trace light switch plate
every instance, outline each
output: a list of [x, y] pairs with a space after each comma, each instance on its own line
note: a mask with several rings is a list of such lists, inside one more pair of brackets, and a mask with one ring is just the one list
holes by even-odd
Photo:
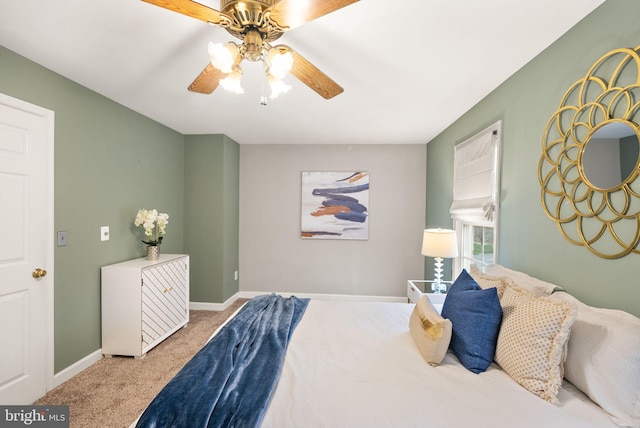
[[57, 247], [66, 246], [67, 241], [66, 238], [66, 231], [58, 231], [57, 234]]
[[100, 228], [101, 240], [102, 241], [108, 241], [109, 239], [109, 226], [103, 226]]

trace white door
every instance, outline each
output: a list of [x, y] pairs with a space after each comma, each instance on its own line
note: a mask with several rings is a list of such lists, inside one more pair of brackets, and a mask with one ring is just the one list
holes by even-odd
[[0, 405], [31, 404], [51, 388], [53, 377], [53, 135], [54, 117], [53, 112], [7, 96], [0, 94]]

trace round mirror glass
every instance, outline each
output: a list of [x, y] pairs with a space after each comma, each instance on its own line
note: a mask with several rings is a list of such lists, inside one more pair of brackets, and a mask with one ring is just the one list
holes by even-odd
[[640, 151], [640, 144], [634, 127], [624, 122], [611, 122], [596, 130], [591, 136], [585, 145], [582, 156], [582, 170], [589, 184], [598, 189], [612, 189], [618, 187], [629, 179], [637, 168]]

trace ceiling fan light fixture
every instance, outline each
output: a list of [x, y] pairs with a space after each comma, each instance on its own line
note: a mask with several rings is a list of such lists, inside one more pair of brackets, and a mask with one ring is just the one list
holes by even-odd
[[274, 77], [281, 80], [292, 68], [294, 60], [290, 49], [282, 44], [269, 49], [267, 56], [269, 65], [269, 73]]
[[210, 95], [222, 82], [236, 93], [243, 93], [239, 83], [241, 72], [231, 75], [236, 66], [242, 61], [263, 62], [268, 73], [280, 78], [289, 73], [326, 100], [344, 92], [343, 88], [310, 62], [298, 53], [283, 45], [276, 46], [271, 59], [268, 58], [271, 43], [278, 39], [287, 31], [301, 24], [313, 21], [360, 0], [220, 0], [220, 11], [202, 4], [197, 0], [142, 0], [148, 3], [221, 27], [243, 43], [228, 43], [224, 45], [210, 44], [209, 50], [211, 61], [188, 87], [190, 91]]
[[211, 60], [211, 64], [216, 68], [224, 73], [230, 73], [233, 71], [234, 63], [239, 51], [238, 47], [234, 42], [229, 42], [224, 45], [210, 42], [209, 45], [208, 50]]
[[244, 91], [241, 85], [242, 71], [238, 65], [234, 65], [232, 71], [225, 78], [220, 80], [219, 84], [226, 90], [236, 94], [243, 94]]
[[292, 87], [284, 82], [280, 79], [268, 73], [268, 79], [271, 90], [270, 98], [273, 99], [277, 98], [281, 94], [286, 93], [290, 91]]

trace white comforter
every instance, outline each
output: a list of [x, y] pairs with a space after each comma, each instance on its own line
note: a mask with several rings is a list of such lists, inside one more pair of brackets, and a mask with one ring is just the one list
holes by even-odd
[[475, 374], [466, 370], [450, 352], [441, 366], [432, 367], [423, 360], [410, 335], [407, 325], [413, 304], [329, 301], [312, 300], [289, 345], [281, 378], [263, 422], [264, 427], [284, 428], [289, 427], [516, 427], [615, 427], [609, 416], [579, 391], [566, 382], [559, 396], [562, 405], [556, 406], [546, 402], [522, 388], [494, 364], [485, 373]]

